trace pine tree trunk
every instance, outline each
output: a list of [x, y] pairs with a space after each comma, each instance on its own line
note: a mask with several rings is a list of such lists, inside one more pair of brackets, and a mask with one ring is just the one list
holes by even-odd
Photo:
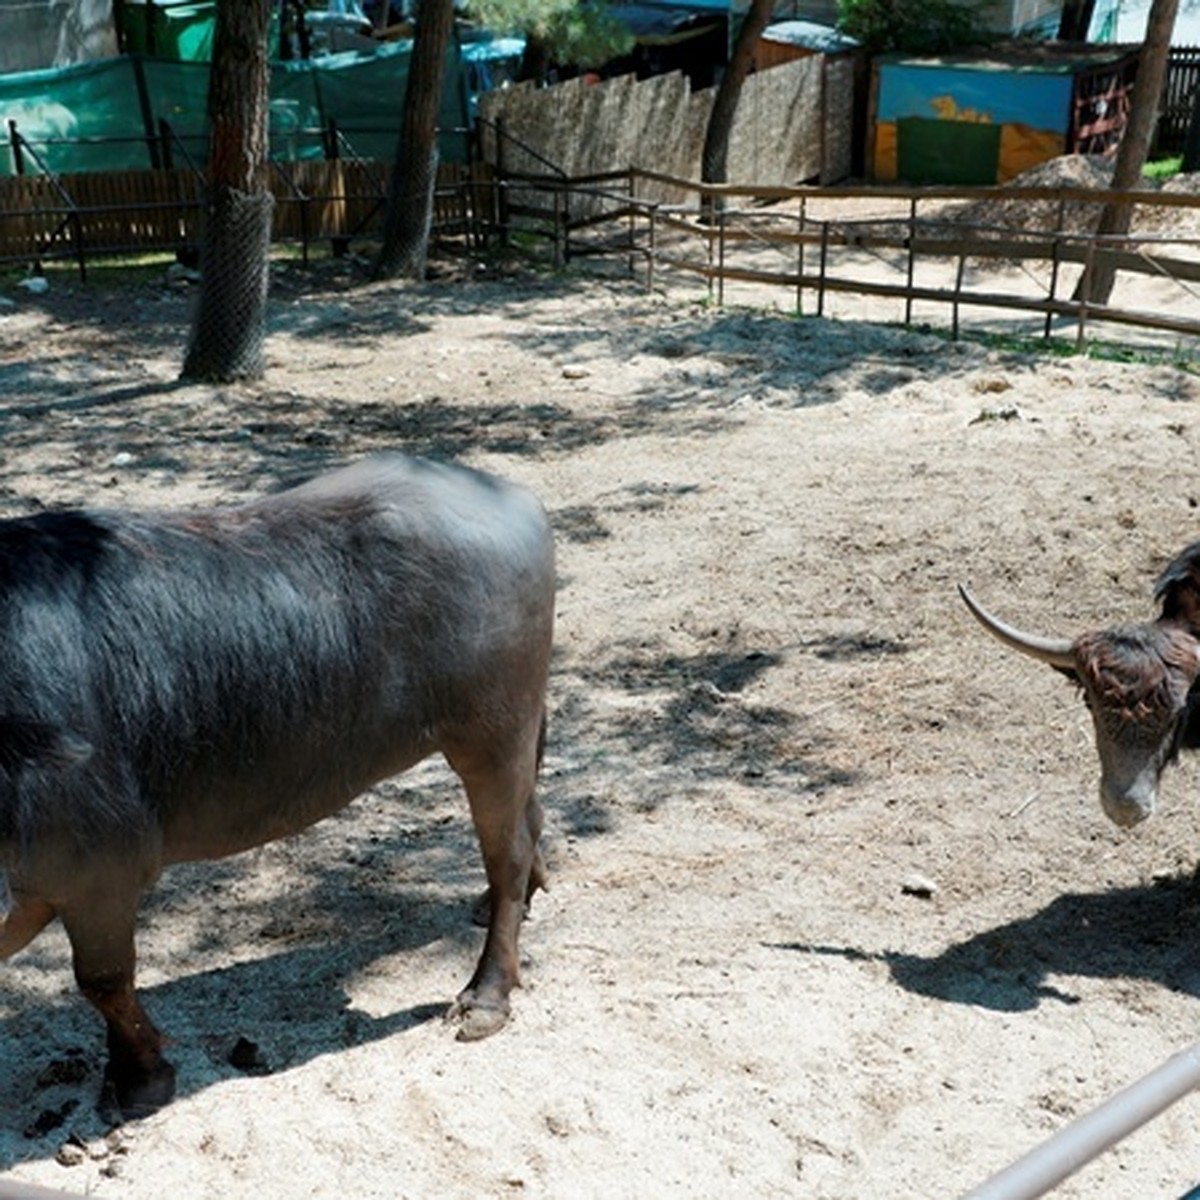
[[263, 357], [273, 199], [264, 185], [261, 168], [266, 159], [269, 76], [267, 37], [272, 0], [219, 0], [208, 99], [209, 134], [206, 221], [201, 260], [202, 281], [182, 374], [187, 379], [221, 382], [261, 377], [265, 370]]
[[[751, 5], [739, 30], [727, 68], [718, 87], [707, 125], [702, 153], [701, 180], [706, 183], [725, 183], [728, 179], [728, 154], [733, 125], [743, 84], [749, 73], [761, 34], [769, 22], [773, 11], [773, 0], [751, 0]], [[720, 207], [715, 198], [705, 196], [701, 202], [702, 220], [710, 220]]]
[[1057, 35], [1058, 40], [1072, 42], [1086, 42], [1095, 8], [1095, 0], [1066, 0], [1062, 7]]
[[390, 184], [381, 248], [372, 272], [374, 279], [407, 278], [419, 280], [425, 277], [433, 212], [437, 167], [437, 133], [443, 86], [445, 60], [453, 28], [453, 0], [421, 0], [407, 87], [405, 92], [400, 137]]
[[[1111, 187], [1115, 191], [1127, 191], [1137, 188], [1150, 149], [1164, 85], [1171, 39], [1179, 0], [1152, 0], [1143, 47], [1141, 52], [1129, 116], [1118, 150]], [[1075, 291], [1074, 300], [1093, 304], [1107, 304], [1115, 283], [1116, 269], [1109, 260], [1102, 259], [1081, 277]], [[1129, 233], [1133, 207], [1129, 204], [1109, 203], [1102, 210], [1097, 229], [1098, 235], [1119, 236]]]

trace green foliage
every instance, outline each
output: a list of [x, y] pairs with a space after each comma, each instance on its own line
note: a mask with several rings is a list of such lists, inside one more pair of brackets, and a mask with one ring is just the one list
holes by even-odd
[[1182, 167], [1182, 156], [1176, 156], [1147, 162], [1144, 166], [1142, 172], [1143, 177], [1161, 182], [1179, 173]]
[[627, 53], [633, 48], [634, 40], [628, 28], [610, 13], [605, 3], [582, 5], [573, 0], [470, 0], [468, 12], [477, 24], [498, 34], [520, 34], [540, 42], [547, 50], [552, 61], [586, 68], [599, 66], [611, 59]]
[[[1181, 343], [1173, 349], [1163, 346], [1138, 346], [1089, 338], [1081, 350], [1075, 338], [1051, 337], [1047, 338], [1036, 335], [1008, 334], [974, 330], [961, 333], [961, 340], [983, 345], [993, 350], [1045, 358], [1066, 358], [1083, 357], [1092, 360], [1160, 366], [1170, 366], [1192, 375], [1200, 375], [1200, 361], [1194, 349]], [[927, 332], [949, 340], [951, 335], [945, 331], [934, 329]]]
[[980, 2], [964, 3], [959, 0], [838, 0], [838, 28], [844, 33], [857, 39], [870, 55], [895, 51], [916, 54], [936, 54], [993, 40], [982, 24]]

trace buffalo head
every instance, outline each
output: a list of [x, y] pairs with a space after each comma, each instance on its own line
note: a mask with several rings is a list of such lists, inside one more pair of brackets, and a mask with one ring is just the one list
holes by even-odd
[[1101, 768], [1100, 797], [1105, 812], [1117, 825], [1130, 826], [1150, 817], [1156, 807], [1158, 777], [1181, 749], [1200, 746], [1200, 560], [1200, 542], [1186, 549], [1162, 574], [1154, 593], [1162, 608], [1158, 619], [1144, 624], [1122, 625], [1083, 634], [1073, 640], [1034, 636], [1017, 630], [987, 612], [965, 587], [958, 588], [966, 605], [982, 625], [1003, 643], [1066, 674], [1079, 685], [1092, 716]]

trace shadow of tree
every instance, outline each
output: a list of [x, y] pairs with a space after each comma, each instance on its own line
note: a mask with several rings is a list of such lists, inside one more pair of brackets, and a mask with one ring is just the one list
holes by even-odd
[[659, 652], [654, 645], [622, 651], [606, 662], [578, 665], [563, 683], [563, 709], [568, 725], [586, 725], [591, 708], [587, 698], [599, 688], [614, 688], [647, 701], [631, 711], [605, 717], [606, 736], [622, 744], [624, 751], [663, 766], [684, 766], [692, 778], [735, 778], [752, 786], [776, 785], [782, 775], [811, 790], [853, 783], [856, 775], [826, 761], [822, 753], [829, 743], [806, 726], [803, 716], [781, 706], [764, 704], [745, 694], [755, 680], [784, 661], [779, 652], [751, 650], [714, 651], [687, 656]]
[[[938, 356], [903, 342], [875, 361], [863, 353], [859, 326], [762, 311], [684, 309], [666, 330], [658, 318], [590, 321], [553, 310], [553, 299], [586, 289], [636, 304], [640, 293], [626, 285], [565, 277], [523, 276], [500, 288], [461, 281], [412, 287], [365, 286], [360, 270], [346, 265], [306, 273], [290, 267], [274, 282], [272, 329], [293, 336], [374, 351], [428, 329], [437, 317], [479, 314], [538, 315], [499, 331], [479, 331], [477, 350], [486, 356], [489, 340], [500, 338], [541, 362], [661, 359], [665, 367], [600, 414], [573, 411], [565, 400], [533, 396], [520, 403], [496, 404], [475, 396], [426, 396], [409, 402], [298, 394], [273, 386], [271, 371], [262, 385], [221, 395], [215, 408], [176, 380], [128, 378], [141, 356], [183, 354], [191, 301], [156, 284], [56, 288], [35, 302], [60, 323], [90, 327], [88, 344], [30, 346], [0, 367], [0, 388], [12, 401], [0, 428], [14, 450], [52, 435], [61, 448], [47, 458], [43, 473], [93, 489], [107, 459], [124, 458], [127, 470], [177, 477], [212, 467], [215, 450], [227, 452], [238, 490], [265, 490], [385, 446], [449, 460], [482, 450], [512, 456], [545, 456], [653, 433], [680, 432], [715, 438], [743, 421], [737, 397], [766, 389], [782, 404], [809, 406], [838, 400], [848, 383], [882, 397], [912, 381], [915, 368], [944, 375], [957, 369], [954, 356]], [[648, 493], [630, 503], [654, 504], [663, 498]], [[45, 423], [64, 417], [51, 432]]]
[[801, 642], [801, 646], [811, 651], [815, 657], [828, 661], [845, 661], [882, 656], [898, 656], [909, 652], [911, 648], [904, 642], [871, 634], [854, 635], [843, 634], [826, 636]]
[[[162, 970], [162, 953], [153, 947], [166, 924], [187, 944], [172, 955], [172, 964], [203, 962], [205, 955], [238, 961], [208, 969], [184, 970], [171, 979], [138, 989], [150, 1013], [170, 1039], [168, 1053], [178, 1070], [178, 1096], [185, 1097], [240, 1074], [285, 1071], [329, 1053], [383, 1039], [437, 1018], [469, 976], [484, 933], [472, 924], [471, 913], [482, 874], [466, 814], [462, 821], [435, 820], [430, 827], [411, 824], [390, 841], [351, 836], [341, 861], [323, 862], [317, 854], [293, 865], [279, 885], [249, 900], [235, 890], [259, 870], [253, 856], [173, 867], [161, 887], [147, 898], [138, 936], [145, 960]], [[57, 1143], [50, 1137], [68, 1120], [77, 1137], [100, 1136], [116, 1115], [95, 1107], [104, 1074], [103, 1030], [99, 1019], [69, 985], [50, 1007], [0, 973], [0, 1007], [10, 1012], [0, 1023], [0, 1038], [7, 1044], [29, 1043], [37, 1048], [23, 1055], [0, 1055], [0, 1095], [4, 1095], [7, 1133], [0, 1137], [0, 1171]], [[349, 996], [353, 981], [387, 959], [438, 945], [447, 962], [447, 994], [406, 1004], [403, 971], [397, 971], [393, 991], [401, 1007], [382, 1016], [355, 1009]], [[70, 978], [69, 949], [60, 933], [23, 952], [32, 966]], [[210, 904], [211, 921], [180, 930], [173, 907], [195, 905], [197, 892]], [[438, 878], [436, 888], [397, 884], [395, 865], [406, 862], [405, 875]], [[249, 1061], [235, 1064], [238, 1043], [256, 1048]], [[427, 844], [415, 855], [413, 838]]]

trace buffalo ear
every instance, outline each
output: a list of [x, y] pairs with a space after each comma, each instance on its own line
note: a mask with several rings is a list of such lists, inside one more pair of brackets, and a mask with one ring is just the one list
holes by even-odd
[[1200, 541], [1186, 548], [1163, 572], [1156, 585], [1154, 597], [1162, 605], [1161, 618], [1185, 625], [1194, 635], [1200, 636]]
[[23, 717], [0, 714], [0, 768], [11, 770], [23, 769], [55, 770], [83, 764], [92, 756], [94, 749], [90, 742], [73, 731], [51, 723]]

